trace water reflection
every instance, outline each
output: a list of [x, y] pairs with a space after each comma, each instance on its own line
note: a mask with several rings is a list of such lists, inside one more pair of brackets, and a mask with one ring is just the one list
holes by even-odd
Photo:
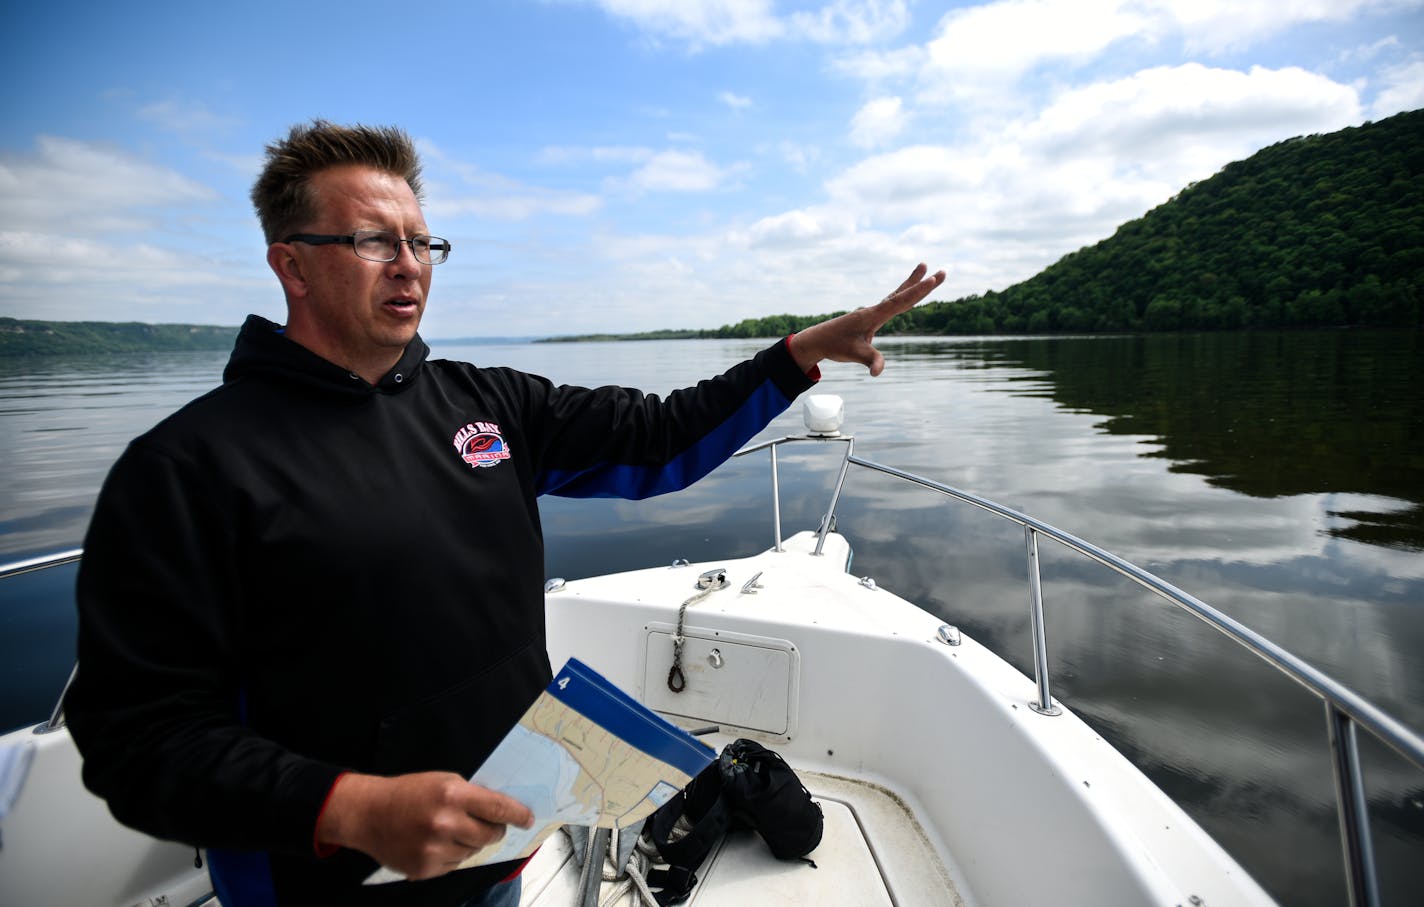
[[1108, 416], [1099, 429], [1110, 434], [1158, 438], [1161, 448], [1143, 455], [1169, 459], [1172, 471], [1205, 476], [1210, 484], [1255, 497], [1271, 498], [1319, 493], [1349, 493], [1366, 496], [1328, 511], [1336, 520], [1322, 531], [1333, 537], [1424, 551], [1424, 395], [1418, 391], [1424, 380], [1424, 340], [1419, 332], [1320, 331], [1114, 337], [1068, 342], [1034, 338], [1002, 345], [1001, 359], [1044, 373], [1052, 384], [1017, 392], [1048, 395], [1061, 407]]
[[212, 352], [113, 355], [16, 357], [0, 360], [0, 460], [7, 467], [0, 474], [0, 557], [11, 559], [78, 546], [102, 480], [129, 441], [181, 405], [217, 385], [227, 354]]

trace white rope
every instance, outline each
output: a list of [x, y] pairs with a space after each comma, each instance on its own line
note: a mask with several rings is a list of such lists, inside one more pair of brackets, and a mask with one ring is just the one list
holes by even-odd
[[[648, 886], [646, 875], [656, 862], [657, 850], [651, 843], [644, 840], [640, 835], [636, 841], [625, 867], [620, 871], [615, 862], [617, 847], [616, 837], [610, 838], [609, 847], [601, 857], [600, 879], [605, 882], [622, 882], [600, 903], [599, 907], [612, 907], [625, 897], [629, 898], [629, 907], [658, 907], [656, 897]], [[580, 860], [581, 867], [579, 891], [581, 891], [583, 878], [590, 871], [591, 855], [586, 853], [581, 860], [570, 827], [565, 825], [562, 829], [576, 860]], [[626, 833], [627, 829], [615, 829], [613, 834]], [[589, 847], [594, 836], [589, 833]]]
[[646, 874], [648, 858], [639, 852], [640, 848], [636, 848], [630, 856], [628, 871], [630, 879], [634, 886], [638, 896], [634, 901], [634, 907], [638, 907], [639, 901], [645, 907], [657, 907], [657, 902], [646, 881]]
[[681, 658], [685, 638], [683, 634], [686, 613], [689, 606], [695, 604], [714, 592], [727, 586], [728, 582], [724, 575], [719, 578], [721, 582], [715, 582], [684, 601], [679, 610], [677, 627], [672, 639], [674, 648], [672, 666], [668, 675], [667, 685], [672, 692], [679, 693], [686, 688], [686, 681], [681, 666]]

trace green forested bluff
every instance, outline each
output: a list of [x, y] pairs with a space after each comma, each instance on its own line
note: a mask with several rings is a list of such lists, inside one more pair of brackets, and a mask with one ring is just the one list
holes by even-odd
[[[1030, 279], [1002, 290], [923, 305], [888, 322], [881, 334], [1024, 334], [1189, 331], [1292, 327], [1424, 327], [1424, 109], [1328, 134], [1295, 138], [1273, 145], [1195, 184], [1097, 244], [1073, 252]], [[238, 329], [206, 326], [27, 321], [0, 317], [0, 355], [230, 348]], [[771, 315], [717, 328], [551, 338], [560, 340], [780, 337], [838, 313]]]
[[0, 356], [118, 353], [134, 352], [232, 349], [239, 328], [198, 325], [92, 322], [51, 322], [0, 317]]
[[[929, 302], [889, 322], [880, 334], [989, 334], [1187, 331], [1326, 326], [1420, 327], [1424, 315], [1424, 109], [1325, 135], [1295, 138], [1273, 145], [1184, 190], [1141, 218], [1122, 225], [1111, 238], [1069, 254], [1029, 280], [1004, 289], [948, 302]], [[784, 336], [837, 313], [810, 315], [773, 315], [711, 330], [663, 331], [631, 335], [602, 335], [599, 339], [728, 338]]]

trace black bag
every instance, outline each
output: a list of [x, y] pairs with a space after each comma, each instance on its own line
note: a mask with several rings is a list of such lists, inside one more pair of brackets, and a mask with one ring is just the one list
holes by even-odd
[[718, 760], [725, 798], [732, 815], [734, 827], [749, 827], [757, 831], [778, 860], [802, 859], [819, 845], [823, 830], [823, 815], [820, 807], [780, 755], [751, 740], [739, 739], [725, 747]]
[[814, 862], [804, 858], [819, 845], [823, 830], [823, 814], [793, 771], [778, 754], [749, 739], [739, 739], [726, 746], [718, 758], [650, 817], [644, 830], [669, 868], [648, 873], [648, 881], [661, 907], [685, 901], [697, 881], [695, 872], [725, 833], [736, 828], [751, 828], [758, 832], [778, 860], [802, 859], [814, 867]]

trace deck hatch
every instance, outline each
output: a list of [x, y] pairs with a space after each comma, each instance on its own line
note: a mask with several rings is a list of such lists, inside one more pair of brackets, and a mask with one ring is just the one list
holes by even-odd
[[789, 739], [795, 732], [801, 653], [787, 640], [690, 627], [684, 629], [685, 642], [681, 661], [687, 688], [676, 694], [668, 688], [667, 679], [672, 663], [674, 626], [663, 624], [646, 625], [642, 659], [640, 700], [656, 711], [692, 720], [772, 734]]

